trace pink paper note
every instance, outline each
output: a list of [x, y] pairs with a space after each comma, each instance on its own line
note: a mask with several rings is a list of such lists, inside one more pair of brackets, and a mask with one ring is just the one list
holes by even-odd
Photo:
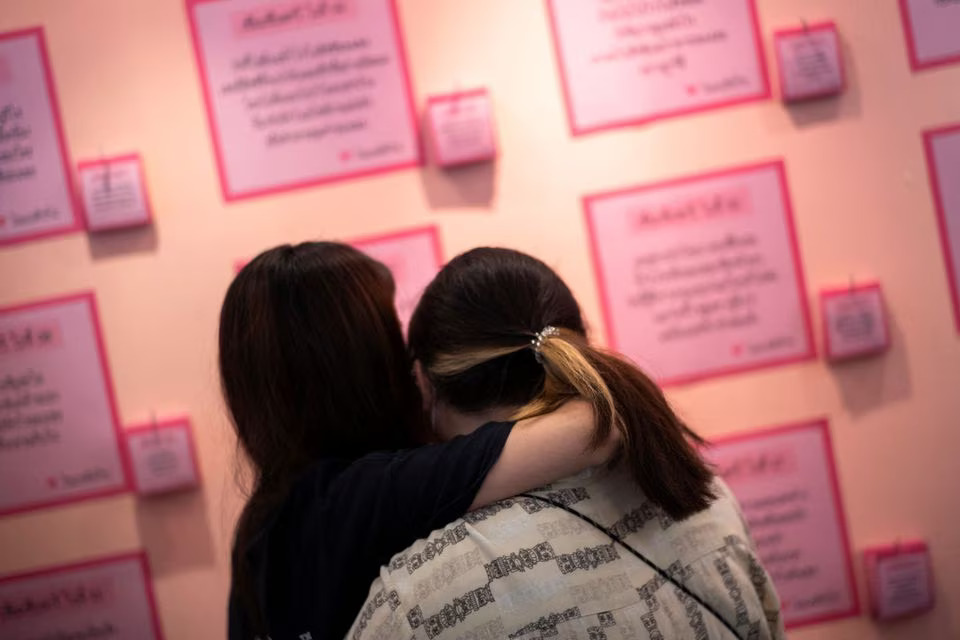
[[141, 640], [163, 640], [154, 600], [149, 568], [145, 553], [137, 552], [20, 574], [0, 577], [0, 636], [6, 640], [30, 640], [42, 638], [125, 638]]
[[69, 158], [61, 125], [58, 106], [42, 28], [0, 33], [0, 245], [80, 230], [82, 225], [75, 208], [74, 196], [70, 184]]
[[374, 236], [352, 241], [351, 244], [387, 266], [392, 272], [397, 289], [396, 296], [397, 312], [405, 329], [425, 288], [432, 280], [443, 264], [437, 227], [431, 226], [386, 235]]
[[912, 71], [917, 71], [933, 67], [960, 62], [960, 4], [957, 0], [899, 0]]
[[930, 130], [924, 133], [927, 162], [933, 196], [937, 212], [941, 241], [957, 329], [960, 332], [960, 292], [957, 287], [960, 282], [960, 123], [951, 126]]
[[890, 345], [889, 331], [881, 288], [879, 284], [874, 283], [867, 285], [860, 285], [821, 292], [821, 310], [823, 323], [824, 345], [827, 357], [832, 360], [838, 360], [881, 353], [887, 350]]
[[768, 98], [769, 88], [754, 0], [703, 0], [699, 2], [661, 2], [613, 3], [600, 0], [547, 0], [570, 123], [574, 135]]
[[774, 40], [780, 76], [781, 95], [785, 102], [799, 101], [827, 97], [842, 93], [845, 87], [845, 77], [840, 40], [834, 23], [830, 22], [782, 30], [775, 33]]
[[126, 450], [136, 490], [140, 495], [154, 495], [196, 488], [200, 481], [199, 469], [189, 419], [184, 417], [140, 425], [125, 430]]
[[921, 539], [868, 548], [864, 552], [864, 562], [872, 614], [876, 619], [885, 621], [919, 614], [934, 607], [935, 592], [932, 563], [927, 545]]
[[0, 515], [30, 509], [117, 493], [128, 488], [119, 446], [119, 425], [92, 293], [68, 297], [0, 310]]
[[85, 161], [78, 164], [79, 185], [81, 190], [84, 215], [89, 231], [100, 231], [148, 225], [153, 217], [147, 193], [142, 161], [137, 153], [122, 156]]
[[450, 167], [493, 160], [497, 153], [492, 104], [488, 93], [484, 88], [444, 95], [433, 96], [428, 99], [427, 114], [431, 144], [435, 162], [441, 167]]
[[421, 160], [403, 45], [394, 0], [318, 0], [311, 2], [270, 2], [266, 0], [187, 0], [192, 32], [225, 200], [232, 200], [413, 166]]
[[859, 614], [859, 606], [852, 569], [851, 556], [827, 421], [821, 420], [722, 438], [706, 450], [707, 457], [717, 466], [718, 474], [726, 480], [740, 503], [762, 562], [771, 576], [781, 600], [783, 617], [788, 628]]
[[663, 384], [679, 384], [714, 376], [809, 359], [815, 356], [803, 278], [782, 162], [773, 162], [673, 180], [632, 189], [590, 196], [584, 201], [610, 345], [645, 367]]

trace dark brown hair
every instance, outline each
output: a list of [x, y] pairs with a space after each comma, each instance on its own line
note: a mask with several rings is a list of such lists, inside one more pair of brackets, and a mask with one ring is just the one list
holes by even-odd
[[[626, 463], [638, 485], [652, 501], [674, 519], [683, 519], [707, 507], [715, 496], [711, 486], [713, 474], [694, 446], [704, 442], [675, 415], [658, 386], [633, 363], [588, 344], [579, 306], [565, 283], [544, 263], [528, 255], [508, 249], [479, 248], [454, 258], [427, 288], [409, 324], [409, 344], [413, 358], [419, 359], [438, 399], [468, 413], [495, 406], [518, 406], [517, 419], [550, 412], [572, 397], [582, 397], [592, 404], [597, 421], [595, 444], [603, 442], [614, 428], [621, 436], [620, 459]], [[541, 341], [540, 348], [535, 351], [531, 342], [548, 325], [558, 330]]]
[[240, 271], [227, 291], [220, 316], [219, 361], [223, 393], [241, 449], [253, 470], [251, 493], [237, 523], [233, 557], [233, 587], [253, 625], [258, 626], [259, 612], [242, 555], [266, 517], [281, 504], [295, 480], [310, 464], [322, 458], [354, 459], [374, 450], [412, 447], [423, 425], [421, 399], [410, 371], [410, 365], [393, 301], [394, 285], [387, 267], [351, 247], [330, 241], [278, 246], [260, 254]]

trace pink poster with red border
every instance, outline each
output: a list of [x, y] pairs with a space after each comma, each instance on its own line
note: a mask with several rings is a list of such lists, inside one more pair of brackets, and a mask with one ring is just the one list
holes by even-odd
[[144, 640], [164, 640], [156, 608], [149, 564], [144, 552], [134, 552], [0, 577], [0, 636], [6, 640], [22, 640], [76, 638], [118, 638]]
[[900, 0], [901, 14], [911, 68], [914, 72], [950, 64], [960, 63], [960, 4], [957, 0]]
[[610, 346], [637, 362], [665, 385], [686, 383], [718, 376], [815, 358], [806, 291], [783, 162], [776, 161], [697, 175], [585, 197], [584, 206]]
[[402, 325], [406, 327], [424, 290], [434, 278], [441, 267], [443, 260], [438, 231], [434, 225], [399, 232], [356, 239], [349, 243], [384, 264], [391, 270], [397, 289], [395, 301], [398, 315]]
[[57, 98], [42, 28], [38, 27], [0, 34], [0, 246], [80, 230], [82, 226], [72, 188], [68, 153], [62, 126]]
[[394, 0], [319, 0], [308, 2], [281, 0], [186, 0], [192, 33], [224, 199], [231, 201], [419, 165], [421, 156], [403, 41]]
[[924, 132], [924, 142], [931, 188], [934, 199], [951, 297], [957, 330], [960, 333], [960, 291], [957, 286], [960, 281], [960, 123], [930, 130]]
[[852, 557], [828, 423], [822, 419], [751, 432], [718, 439], [705, 451], [707, 458], [717, 466], [717, 472], [727, 483], [739, 501], [762, 562], [772, 579], [781, 600], [781, 610], [786, 626], [790, 628], [858, 615], [860, 610], [852, 566]]
[[120, 448], [120, 427], [93, 294], [86, 293], [0, 309], [0, 515], [114, 494], [128, 490], [128, 479]]
[[612, 2], [601, 0], [546, 0], [571, 131], [576, 135], [770, 98], [770, 88], [754, 0], [701, 0], [697, 2]]

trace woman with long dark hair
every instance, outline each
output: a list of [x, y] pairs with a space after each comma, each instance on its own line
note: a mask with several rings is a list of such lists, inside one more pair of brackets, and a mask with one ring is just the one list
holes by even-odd
[[281, 246], [264, 252], [241, 269], [225, 296], [220, 319], [219, 360], [223, 393], [241, 449], [254, 473], [250, 495], [239, 518], [233, 547], [229, 629], [230, 640], [341, 638], [355, 615], [379, 566], [419, 537], [476, 508], [606, 460], [616, 446], [616, 436], [595, 432], [591, 408], [583, 403], [568, 403], [562, 410], [544, 418], [486, 424], [468, 436], [440, 444], [412, 448], [429, 438], [429, 430], [393, 303], [394, 284], [386, 267], [351, 247], [337, 243], [321, 242]]

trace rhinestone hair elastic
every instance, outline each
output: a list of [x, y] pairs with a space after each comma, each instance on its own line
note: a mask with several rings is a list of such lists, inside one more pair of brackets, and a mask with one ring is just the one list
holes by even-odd
[[537, 362], [542, 363], [542, 348], [544, 341], [548, 338], [559, 334], [559, 329], [553, 326], [548, 326], [535, 335], [535, 336], [531, 341], [531, 346], [534, 352]]

